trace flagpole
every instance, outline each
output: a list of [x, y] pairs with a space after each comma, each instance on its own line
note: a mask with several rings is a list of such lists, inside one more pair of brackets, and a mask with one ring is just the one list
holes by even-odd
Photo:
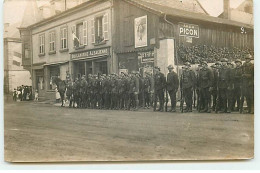
[[67, 0], [65, 0], [65, 10], [67, 10]]

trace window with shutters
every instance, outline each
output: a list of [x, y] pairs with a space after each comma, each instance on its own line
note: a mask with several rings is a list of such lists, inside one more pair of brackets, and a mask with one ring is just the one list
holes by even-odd
[[86, 21], [79, 23], [78, 24], [73, 26], [72, 29], [73, 35], [74, 47], [77, 48], [84, 48], [84, 46], [86, 46], [88, 42], [88, 22]]
[[45, 51], [45, 36], [46, 35], [42, 34], [40, 35], [39, 36], [39, 55], [44, 55]]
[[49, 52], [55, 52], [55, 32], [53, 31], [49, 33]]
[[109, 28], [108, 15], [107, 13], [101, 16], [96, 17], [96, 18], [91, 20], [91, 39], [92, 43], [97, 44], [105, 43], [108, 39], [109, 35], [108, 34]]
[[63, 29], [62, 27], [60, 32], [61, 38], [61, 50], [65, 50], [68, 49], [68, 34], [67, 27], [63, 27]]
[[88, 26], [88, 22], [86, 21], [84, 21], [83, 24], [83, 45], [87, 45], [88, 37], [87, 38], [88, 29], [87, 31]]

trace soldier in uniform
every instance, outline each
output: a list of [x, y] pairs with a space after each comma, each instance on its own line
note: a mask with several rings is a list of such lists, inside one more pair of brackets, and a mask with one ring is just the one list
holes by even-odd
[[176, 94], [178, 90], [179, 86], [179, 81], [177, 73], [173, 71], [174, 67], [171, 65], [168, 66], [169, 73], [167, 75], [167, 80], [166, 84], [167, 90], [169, 94], [171, 101], [171, 110], [168, 111], [170, 112], [176, 112]]
[[200, 91], [201, 101], [203, 102], [204, 108], [204, 109], [199, 112], [206, 112], [210, 113], [209, 105], [211, 97], [210, 92], [214, 89], [212, 88], [213, 84], [213, 72], [209, 69], [206, 61], [202, 61], [201, 66], [202, 64], [202, 67], [199, 72], [199, 77]]
[[111, 76], [109, 75], [107, 76], [106, 77], [106, 78], [104, 82], [105, 82], [104, 85], [105, 99], [105, 109], [110, 109], [111, 101], [111, 91], [110, 82], [110, 78]]
[[166, 86], [166, 80], [164, 74], [160, 72], [160, 68], [156, 66], [154, 69], [155, 70], [154, 79], [155, 84], [154, 85], [154, 109], [152, 110], [156, 111], [156, 110], [157, 104], [157, 99], [159, 99], [159, 109], [157, 111], [159, 111], [163, 112], [164, 98], [164, 90]]
[[101, 109], [104, 109], [105, 107], [105, 89], [106, 75], [104, 74], [100, 76], [102, 77], [100, 79], [101, 91], [101, 98], [99, 99], [101, 99], [100, 103], [101, 105]]
[[[66, 96], [67, 94], [67, 98], [69, 101], [69, 107], [71, 108], [72, 107], [72, 103], [74, 102], [73, 99], [73, 83], [69, 77], [67, 80], [67, 81], [66, 85], [67, 83], [66, 89], [67, 87]], [[73, 103], [73, 108], [74, 106], [74, 105]]]
[[138, 105], [136, 101], [136, 83], [135, 72], [133, 72], [130, 74], [129, 83], [129, 95], [128, 110], [132, 109], [131, 108], [131, 107], [135, 110], [137, 109]]
[[212, 101], [213, 105], [212, 104], [212, 109], [214, 112], [216, 107], [217, 91], [217, 81], [218, 73], [216, 64], [215, 64], [211, 65], [211, 66], [213, 74], [213, 83], [212, 81], [213, 85], [212, 88], [213, 88], [211, 92], [212, 97]]
[[74, 108], [76, 102], [77, 105], [77, 109], [79, 106], [79, 98], [80, 100], [79, 96], [80, 98], [79, 92], [80, 84], [78, 78], [76, 78], [73, 86], [73, 90], [74, 100], [73, 106]]
[[236, 59], [235, 61], [236, 65], [236, 68], [234, 70], [234, 89], [233, 102], [234, 100], [233, 106], [237, 105], [236, 109], [235, 110], [235, 111], [239, 111], [240, 105], [241, 94], [242, 80], [242, 61], [240, 59]]
[[234, 99], [233, 101], [234, 93], [234, 81], [235, 83], [234, 78], [235, 74], [234, 74], [235, 72], [233, 63], [230, 60], [227, 64], [229, 69], [230, 77], [230, 86], [228, 92], [228, 106], [230, 109], [230, 111], [234, 111]]
[[144, 91], [143, 89], [144, 93], [144, 104], [145, 108], [149, 109], [150, 107], [150, 101], [151, 103], [150, 98], [150, 93], [151, 87], [150, 76], [149, 72], [145, 72], [146, 75], [144, 79]]
[[195, 78], [195, 74], [190, 68], [191, 66], [189, 62], [186, 62], [181, 76], [181, 81], [180, 83], [182, 91], [183, 91], [183, 95], [186, 105], [185, 111], [188, 112], [192, 112], [192, 105], [193, 101], [192, 97], [193, 89], [195, 86], [195, 82], [196, 82]]
[[116, 74], [114, 74], [112, 75], [111, 84], [111, 109], [115, 110], [117, 109], [118, 93], [118, 86]]
[[[220, 68], [219, 67], [218, 85], [219, 99], [219, 103], [221, 103], [221, 105], [219, 105], [221, 109], [220, 113], [230, 113], [231, 111], [231, 106], [227, 107], [228, 91], [229, 89], [230, 91], [230, 71], [227, 65], [228, 60], [225, 58], [224, 57], [221, 61], [222, 64]], [[218, 107], [217, 109], [219, 109]]]
[[85, 108], [86, 106], [86, 97], [87, 93], [86, 95], [87, 81], [85, 75], [83, 75], [80, 82], [80, 96], [81, 100], [80, 98], [81, 101], [80, 106], [81, 108]]
[[144, 86], [144, 80], [141, 75], [140, 72], [137, 72], [136, 74], [136, 78], [138, 78], [139, 82], [139, 92], [138, 97], [139, 103], [139, 107], [143, 107], [144, 109], [144, 90], [143, 92], [144, 87], [143, 84]]
[[251, 64], [252, 56], [249, 54], [247, 54], [245, 58], [246, 60], [242, 67], [242, 99], [241, 103], [240, 112], [244, 111], [243, 110], [243, 105], [244, 97], [246, 98], [247, 106], [248, 110], [247, 113], [254, 113], [254, 66], [252, 62]]

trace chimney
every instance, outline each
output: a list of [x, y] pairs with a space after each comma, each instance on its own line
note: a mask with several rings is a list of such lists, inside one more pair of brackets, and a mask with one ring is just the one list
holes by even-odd
[[65, 10], [65, 8], [67, 0], [50, 0], [51, 15], [55, 15]]
[[223, 0], [223, 18], [226, 19], [230, 19], [230, 0]]

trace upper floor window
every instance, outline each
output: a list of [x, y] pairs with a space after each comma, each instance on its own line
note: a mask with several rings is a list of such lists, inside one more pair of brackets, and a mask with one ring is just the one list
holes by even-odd
[[78, 23], [78, 24], [73, 26], [72, 30], [74, 45], [74, 47], [79, 47], [87, 45], [87, 21], [83, 21], [85, 22]]
[[108, 40], [108, 14], [104, 14], [106, 15], [99, 16], [91, 20], [91, 39], [92, 43], [100, 43], [104, 41]]
[[39, 54], [44, 54], [45, 52], [45, 35], [43, 34], [42, 33], [39, 37]]
[[53, 31], [49, 33], [49, 52], [54, 52], [55, 50], [55, 32]]
[[68, 48], [68, 36], [67, 27], [63, 27], [65, 28], [61, 28], [61, 50], [69, 49]]

